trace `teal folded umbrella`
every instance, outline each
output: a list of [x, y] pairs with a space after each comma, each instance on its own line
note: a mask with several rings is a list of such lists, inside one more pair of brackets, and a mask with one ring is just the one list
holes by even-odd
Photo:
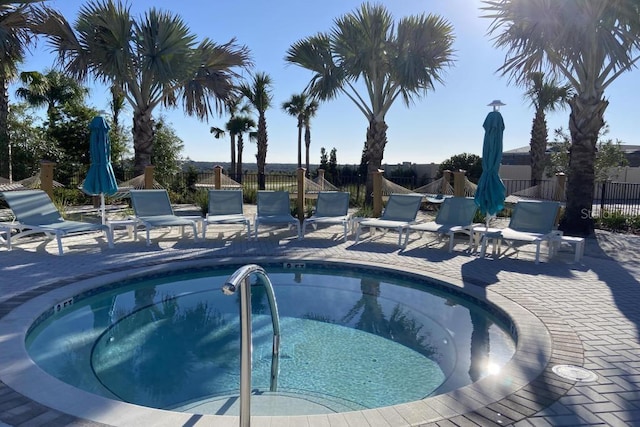
[[487, 116], [483, 124], [485, 131], [483, 146], [482, 166], [483, 170], [475, 194], [475, 202], [481, 212], [485, 214], [487, 222], [487, 226], [490, 217], [495, 215], [503, 209], [506, 195], [506, 189], [499, 175], [499, 169], [502, 157], [503, 147], [503, 142], [504, 122], [501, 114], [497, 111], [492, 111]]
[[111, 151], [109, 135], [109, 127], [103, 117], [97, 116], [91, 121], [90, 128], [90, 154], [91, 164], [83, 185], [83, 190], [88, 194], [101, 196], [101, 212], [103, 225], [105, 222], [105, 208], [104, 195], [110, 195], [115, 194], [118, 188], [111, 162]]

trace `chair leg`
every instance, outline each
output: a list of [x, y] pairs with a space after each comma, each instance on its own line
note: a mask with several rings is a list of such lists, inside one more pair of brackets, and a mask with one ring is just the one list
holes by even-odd
[[59, 254], [61, 257], [63, 254], [63, 249], [62, 242], [61, 243], [62, 236], [61, 235], [56, 233], [55, 235], [56, 237]]
[[486, 235], [484, 235], [480, 238], [481, 242], [480, 243], [481, 247], [480, 254], [480, 258], [484, 258], [486, 253], [487, 239]]
[[346, 242], [347, 242], [348, 234], [348, 223], [346, 222], [343, 223], [344, 231], [344, 236], [343, 241]]
[[108, 243], [108, 247], [113, 249], [114, 245], [113, 233], [112, 229], [108, 228], [109, 229], [105, 229], [105, 232]]
[[410, 231], [409, 227], [408, 229], [407, 227], [405, 231], [404, 232], [405, 236], [404, 245], [403, 243], [403, 248], [406, 248], [406, 245], [407, 247]]
[[355, 243], [358, 243], [362, 227], [360, 226], [362, 225], [358, 225], [356, 229]]

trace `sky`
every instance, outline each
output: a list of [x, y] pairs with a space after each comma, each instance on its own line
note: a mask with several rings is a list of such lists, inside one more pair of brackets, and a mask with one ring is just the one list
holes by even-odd
[[[507, 104], [500, 109], [505, 121], [504, 151], [528, 146], [534, 110], [523, 95], [525, 91], [497, 73], [505, 58], [505, 52], [496, 48], [487, 32], [491, 19], [482, 18], [481, 0], [387, 0], [381, 2], [396, 19], [422, 13], [440, 15], [453, 26], [455, 63], [443, 72], [443, 84], [436, 83], [435, 89], [408, 107], [399, 99], [386, 116], [388, 141], [382, 163], [393, 164], [408, 162], [421, 164], [438, 163], [460, 153], [482, 154], [483, 120], [492, 109], [486, 105], [496, 98]], [[311, 72], [285, 61], [286, 50], [294, 43], [316, 33], [330, 31], [336, 19], [357, 9], [363, 2], [351, 0], [326, 0], [314, 2], [288, 0], [266, 1], [244, 0], [179, 1], [171, 0], [137, 0], [130, 2], [134, 15], [139, 16], [153, 7], [180, 15], [200, 41], [205, 36], [220, 44], [233, 39], [250, 49], [255, 71], [268, 73], [273, 81], [273, 104], [266, 113], [268, 137], [267, 168], [269, 163], [297, 163], [297, 119], [283, 112], [281, 107], [292, 95], [302, 92], [312, 76]], [[338, 164], [359, 164], [368, 124], [366, 118], [345, 95], [322, 103], [311, 123], [311, 164], [320, 162], [320, 148], [336, 148]], [[212, 125], [223, 129], [228, 117], [211, 117], [208, 123], [185, 115], [182, 110], [156, 109], [154, 115], [163, 114], [184, 143], [183, 156], [195, 161], [226, 162], [230, 160], [229, 138], [215, 139], [209, 130]], [[640, 145], [640, 123], [635, 102], [640, 90], [640, 70], [633, 70], [620, 76], [604, 93], [610, 103], [604, 115], [610, 131], [607, 137], [625, 144]], [[44, 71], [54, 65], [54, 58], [45, 42], [41, 41], [21, 67], [21, 71]], [[49, 0], [48, 5], [58, 10], [71, 22], [75, 22], [80, 6], [87, 2], [76, 0]], [[100, 110], [109, 111], [109, 91], [91, 81], [89, 104]], [[569, 108], [546, 114], [550, 138], [557, 127], [568, 129]], [[256, 144], [244, 142], [243, 162], [255, 162]], [[16, 85], [10, 89], [13, 96]], [[129, 108], [127, 120], [132, 116]]]

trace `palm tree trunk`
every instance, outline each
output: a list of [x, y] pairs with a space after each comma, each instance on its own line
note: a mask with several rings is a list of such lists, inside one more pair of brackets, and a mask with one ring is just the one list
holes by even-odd
[[297, 156], [298, 164], [298, 168], [302, 168], [302, 135], [303, 123], [303, 119], [300, 115], [298, 119], [298, 124], [297, 128], [298, 132], [298, 158]]
[[257, 154], [256, 154], [258, 173], [258, 185], [260, 190], [265, 190], [266, 186], [266, 179], [265, 172], [266, 158], [268, 142], [266, 119], [263, 111], [259, 115], [257, 135]]
[[569, 157], [569, 171], [567, 183], [567, 204], [565, 213], [561, 223], [561, 229], [565, 232], [572, 235], [585, 236], [591, 234], [594, 228], [592, 214], [595, 174], [595, 162], [597, 142], [599, 133], [604, 124], [604, 112], [608, 105], [608, 101], [604, 100], [602, 96], [582, 98], [576, 95], [569, 103], [571, 110], [569, 125], [572, 141]]
[[310, 153], [311, 135], [310, 126], [305, 126], [305, 135], [304, 140], [305, 138], [306, 157], [305, 159], [306, 175], [308, 177], [310, 177]]
[[137, 176], [144, 174], [145, 167], [151, 164], [151, 159], [153, 147], [154, 132], [153, 127], [153, 120], [151, 114], [152, 109], [147, 109], [140, 111], [134, 111], [133, 124], [134, 152], [134, 174]]
[[531, 177], [532, 185], [540, 184], [541, 179], [542, 181], [545, 165], [545, 160], [548, 137], [546, 119], [545, 114], [543, 109], [539, 108], [536, 111], [532, 127], [532, 135], [530, 143], [531, 165]]
[[0, 73], [0, 176], [12, 179], [9, 172], [11, 158], [10, 154], [8, 125], [9, 105], [8, 80], [4, 74]]
[[384, 120], [378, 121], [371, 119], [370, 124], [367, 130], [367, 177], [366, 182], [365, 205], [372, 205], [373, 183], [373, 174], [380, 169], [387, 140], [386, 132], [388, 128]]
[[242, 157], [243, 153], [243, 135], [239, 133], [237, 141], [237, 161], [235, 173], [236, 175], [235, 180], [241, 184], [243, 179], [242, 168], [243, 161]]
[[[232, 175], [236, 174], [236, 136], [233, 132], [230, 135], [230, 149], [231, 157], [230, 170], [230, 174]], [[237, 177], [236, 176], [232, 176], [232, 180], [233, 179], [237, 181]]]

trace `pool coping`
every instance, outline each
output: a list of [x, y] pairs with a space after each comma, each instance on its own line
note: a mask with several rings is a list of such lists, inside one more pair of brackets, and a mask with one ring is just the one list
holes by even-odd
[[[483, 425], [504, 425], [532, 415], [566, 393], [576, 383], [555, 375], [550, 369], [556, 364], [582, 365], [582, 347], [575, 333], [550, 312], [534, 314], [522, 306], [495, 292], [485, 289], [481, 283], [475, 284], [405, 266], [384, 266], [377, 263], [362, 261], [353, 262], [342, 259], [305, 257], [304, 259], [283, 256], [279, 257], [259, 257], [199, 258], [185, 261], [153, 262], [141, 265], [134, 270], [127, 268], [114, 268], [63, 280], [26, 292], [0, 303], [0, 337], [5, 332], [9, 338], [2, 343], [3, 351], [0, 357], [0, 382], [12, 390], [42, 405], [83, 420], [121, 426], [147, 424], [157, 425], [211, 423], [222, 426], [238, 425], [238, 416], [195, 415], [148, 408], [111, 400], [85, 392], [47, 375], [28, 358], [24, 344], [24, 335], [31, 324], [41, 313], [43, 308], [97, 286], [121, 279], [170, 269], [247, 263], [301, 261], [320, 263], [328, 262], [419, 275], [462, 291], [476, 298], [496, 305], [509, 314], [516, 328], [518, 338], [516, 355], [498, 374], [485, 377], [477, 382], [445, 394], [395, 406], [325, 415], [282, 417], [253, 416], [251, 420], [258, 424], [283, 425], [301, 418], [311, 427], [333, 424], [385, 426], [415, 425], [462, 417]], [[22, 329], [16, 330], [16, 325], [20, 320]]]

